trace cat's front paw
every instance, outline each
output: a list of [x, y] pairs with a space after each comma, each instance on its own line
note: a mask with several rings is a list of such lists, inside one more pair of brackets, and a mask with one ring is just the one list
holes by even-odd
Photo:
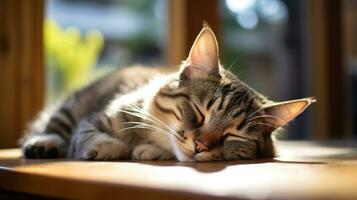
[[162, 149], [157, 147], [150, 144], [143, 144], [136, 147], [135, 148], [132, 153], [132, 159], [135, 160], [161, 160], [172, 159], [172, 155], [168, 152]]
[[81, 153], [80, 151], [79, 159], [90, 160], [115, 160], [119, 159], [124, 158], [126, 157], [128, 152], [126, 146], [123, 142], [118, 139], [112, 137], [105, 134], [100, 134], [102, 135], [97, 136], [94, 140], [85, 146], [83, 151]]
[[27, 158], [33, 159], [37, 159], [56, 158], [65, 157], [66, 153], [67, 145], [65, 141], [59, 136], [55, 134], [42, 134], [40, 135], [34, 135], [27, 138], [22, 146], [23, 155]]

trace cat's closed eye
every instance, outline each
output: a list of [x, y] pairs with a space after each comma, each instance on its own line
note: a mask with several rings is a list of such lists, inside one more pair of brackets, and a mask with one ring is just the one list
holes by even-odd
[[195, 129], [199, 128], [203, 125], [203, 121], [201, 120], [200, 119], [200, 118], [195, 115], [191, 115], [189, 118], [189, 122], [188, 122], [189, 124], [188, 125], [190, 129]]
[[194, 115], [190, 118], [190, 122], [193, 128], [197, 128], [199, 124], [199, 123], [196, 116]]

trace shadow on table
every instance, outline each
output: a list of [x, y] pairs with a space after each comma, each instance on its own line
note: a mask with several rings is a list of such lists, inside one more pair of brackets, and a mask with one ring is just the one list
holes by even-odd
[[220, 171], [230, 166], [245, 165], [250, 165], [271, 164], [295, 164], [299, 165], [303, 164], [307, 165], [318, 164], [327, 164], [323, 162], [309, 161], [292, 161], [294, 160], [287, 161], [276, 159], [257, 159], [255, 160], [250, 160], [228, 161], [221, 161], [199, 162], [188, 162], [166, 161], [149, 161], [139, 162], [139, 163], [148, 165], [159, 166], [164, 166], [171, 167], [173, 166], [188, 167], [192, 168], [198, 171], [207, 173]]

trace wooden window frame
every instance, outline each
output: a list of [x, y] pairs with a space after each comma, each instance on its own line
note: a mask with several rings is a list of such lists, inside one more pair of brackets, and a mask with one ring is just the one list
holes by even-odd
[[17, 0], [2, 0], [0, 7], [0, 63], [1, 67], [0, 80], [0, 90], [2, 94], [0, 101], [0, 148], [11, 147], [16, 147], [18, 138], [20, 137], [27, 123], [33, 118], [43, 105], [44, 98], [44, 79], [43, 56], [43, 32], [42, 32], [44, 12], [44, 0], [33, 0], [29, 1]]
[[[174, 0], [170, 0], [168, 7], [168, 14], [169, 18], [168, 23], [168, 63], [171, 65], [175, 65], [180, 64], [183, 59], [187, 57], [191, 46], [202, 27], [203, 26], [203, 22], [207, 22], [213, 30], [217, 33], [219, 33], [219, 23], [220, 19], [219, 12], [219, 0]], [[219, 34], [217, 34], [218, 39], [219, 41]]]
[[310, 62], [313, 74], [313, 91], [318, 101], [314, 107], [314, 118], [313, 139], [339, 139], [348, 137], [345, 132], [345, 112], [344, 107], [345, 103], [344, 78], [346, 74], [344, 70], [343, 53], [343, 49], [342, 5], [343, 1], [325, 0], [308, 1], [308, 17], [310, 23], [309, 30], [310, 28], [309, 36]]

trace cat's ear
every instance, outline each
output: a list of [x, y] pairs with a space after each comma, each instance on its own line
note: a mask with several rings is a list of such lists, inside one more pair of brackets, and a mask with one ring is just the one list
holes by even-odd
[[185, 62], [183, 64], [183, 68], [182, 77], [186, 79], [192, 79], [206, 77], [210, 75], [212, 76], [219, 77], [219, 55], [218, 44], [215, 35], [211, 29], [208, 25], [204, 25], [201, 31], [197, 37], [191, 48], [189, 55]]
[[271, 131], [275, 130], [275, 129], [280, 127], [292, 120], [305, 110], [308, 106], [316, 101], [315, 99], [310, 97], [311, 98], [306, 98], [288, 101], [276, 103], [268, 105], [261, 110], [265, 110], [265, 113], [261, 118], [263, 121], [262, 125], [265, 125], [267, 129]]

